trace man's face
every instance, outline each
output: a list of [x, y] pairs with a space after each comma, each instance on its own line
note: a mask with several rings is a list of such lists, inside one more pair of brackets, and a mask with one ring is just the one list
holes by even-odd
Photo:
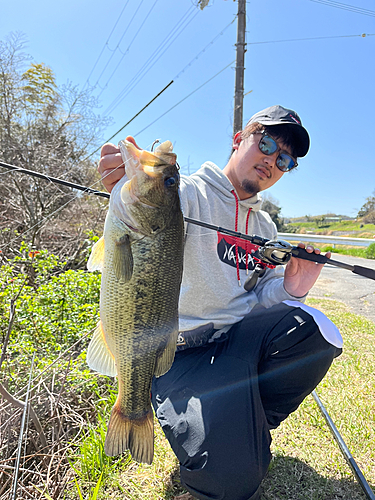
[[[227, 174], [232, 183], [236, 189], [241, 199], [245, 199], [259, 192], [269, 188], [279, 180], [284, 174], [276, 165], [276, 160], [280, 151], [277, 151], [270, 155], [266, 155], [259, 150], [258, 144], [262, 136], [262, 133], [256, 133], [243, 140], [236, 134], [233, 145], [235, 152], [234, 162], [231, 169]], [[280, 141], [276, 141], [280, 149], [291, 154], [291, 149], [283, 145]]]

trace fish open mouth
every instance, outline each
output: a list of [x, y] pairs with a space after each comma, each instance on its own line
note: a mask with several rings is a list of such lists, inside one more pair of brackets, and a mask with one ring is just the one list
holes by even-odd
[[154, 152], [143, 150], [136, 144], [135, 140], [132, 136], [128, 136], [124, 141], [120, 141], [119, 144], [120, 150], [125, 163], [125, 168], [126, 174], [129, 180], [133, 179], [137, 169], [142, 169], [145, 173], [151, 177], [157, 177], [161, 175], [163, 170], [166, 165], [174, 165], [176, 162], [176, 154], [172, 152], [173, 147], [171, 141], [165, 141], [156, 148]]

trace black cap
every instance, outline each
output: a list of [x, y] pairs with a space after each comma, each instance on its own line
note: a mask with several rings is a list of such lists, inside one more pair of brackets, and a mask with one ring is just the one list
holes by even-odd
[[302, 125], [301, 119], [295, 111], [283, 107], [279, 105], [275, 105], [267, 108], [253, 115], [248, 122], [247, 125], [257, 122], [267, 126], [276, 125], [295, 125], [294, 132], [296, 142], [295, 147], [297, 157], [302, 157], [306, 155], [309, 149], [310, 141], [308, 132]]

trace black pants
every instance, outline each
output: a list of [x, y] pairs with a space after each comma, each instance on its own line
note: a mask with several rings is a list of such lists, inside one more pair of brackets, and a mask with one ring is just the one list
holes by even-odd
[[275, 427], [293, 411], [323, 378], [333, 359], [342, 352], [323, 338], [313, 318], [302, 309], [280, 304], [268, 309], [257, 307], [239, 323], [233, 326], [224, 339], [199, 347], [177, 352], [173, 366], [165, 375], [153, 380], [152, 399], [157, 417], [169, 442], [180, 463], [181, 483], [198, 499], [249, 500], [256, 492], [267, 471], [271, 457], [270, 448], [271, 438], [269, 430]]

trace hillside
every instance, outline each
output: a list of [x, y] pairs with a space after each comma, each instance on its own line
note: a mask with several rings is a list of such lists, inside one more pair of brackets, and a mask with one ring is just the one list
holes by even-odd
[[313, 217], [303, 217], [296, 219], [289, 219], [289, 223], [285, 220], [286, 225], [283, 232], [289, 232], [303, 234], [317, 234], [339, 236], [348, 236], [362, 238], [372, 238], [375, 234], [375, 224], [365, 224], [359, 219], [352, 219], [348, 218], [344, 219], [344, 216], [315, 216]]

